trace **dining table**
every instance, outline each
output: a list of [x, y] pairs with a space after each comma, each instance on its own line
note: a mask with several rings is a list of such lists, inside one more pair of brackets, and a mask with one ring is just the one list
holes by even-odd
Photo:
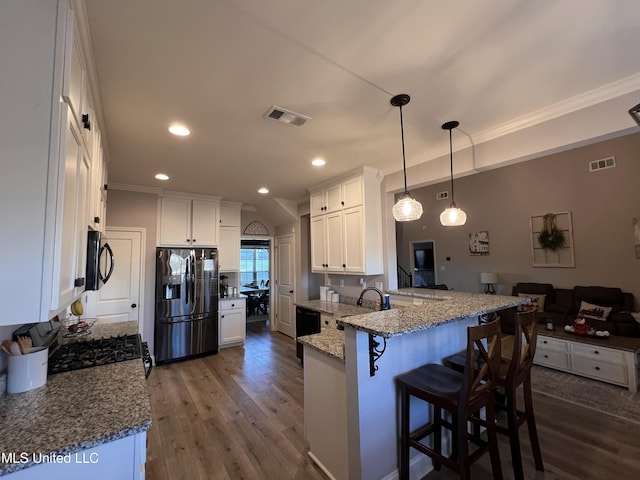
[[270, 290], [269, 286], [263, 286], [247, 284], [240, 287], [239, 294], [247, 296], [247, 316], [261, 314], [268, 315], [267, 304], [268, 306], [268, 299], [265, 305], [262, 301], [267, 298]]

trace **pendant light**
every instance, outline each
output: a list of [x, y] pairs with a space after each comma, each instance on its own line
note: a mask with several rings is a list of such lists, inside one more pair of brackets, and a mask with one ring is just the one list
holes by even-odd
[[402, 148], [404, 183], [404, 191], [395, 204], [392, 211], [396, 221], [413, 221], [418, 219], [422, 216], [423, 210], [422, 205], [410, 195], [407, 189], [406, 168], [403, 122], [402, 107], [409, 103], [411, 97], [406, 94], [398, 94], [391, 98], [390, 102], [392, 106], [400, 108], [400, 120], [401, 130]]
[[450, 164], [451, 198], [451, 205], [440, 214], [440, 221], [443, 226], [461, 226], [466, 223], [467, 215], [463, 210], [457, 207], [454, 200], [453, 177], [453, 164], [452, 141], [452, 130], [460, 125], [458, 121], [450, 121], [442, 124], [442, 129], [449, 130], [450, 148]]

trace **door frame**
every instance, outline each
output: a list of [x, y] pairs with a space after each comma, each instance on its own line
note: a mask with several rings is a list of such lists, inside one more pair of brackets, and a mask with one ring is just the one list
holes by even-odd
[[[242, 240], [265, 240], [269, 242], [269, 274], [270, 294], [269, 317], [269, 321], [270, 331], [274, 331], [275, 317], [276, 319], [274, 302], [273, 301], [275, 288], [274, 281], [274, 269], [275, 265], [274, 261], [275, 251], [275, 238], [271, 236], [257, 235], [243, 235], [241, 232], [240, 239], [240, 251], [242, 248]], [[238, 277], [237, 281], [240, 286], [241, 284], [241, 272], [239, 269], [237, 273]]]
[[409, 253], [410, 267], [413, 279], [412, 282], [415, 286], [415, 265], [414, 250], [416, 244], [431, 243], [433, 247], [432, 251], [434, 270], [434, 284], [438, 284], [438, 267], [436, 261], [437, 257], [436, 252], [436, 244], [435, 240], [431, 240], [413, 240], [409, 242]]
[[142, 338], [146, 338], [144, 334], [144, 323], [145, 287], [146, 286], [145, 279], [146, 238], [146, 228], [142, 227], [129, 227], [107, 226], [102, 234], [107, 237], [109, 231], [114, 231], [133, 232], [140, 233], [141, 237], [139, 267], [140, 271], [139, 282], [138, 314], [138, 332]]

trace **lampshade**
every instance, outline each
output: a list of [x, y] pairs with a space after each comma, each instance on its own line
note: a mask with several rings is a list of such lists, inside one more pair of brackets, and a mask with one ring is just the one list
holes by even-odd
[[403, 171], [404, 177], [404, 193], [399, 197], [392, 210], [393, 215], [396, 221], [411, 221], [419, 219], [422, 215], [423, 211], [422, 205], [410, 195], [407, 189], [406, 170], [403, 121], [402, 107], [410, 102], [410, 96], [406, 94], [397, 94], [390, 100], [391, 106], [399, 107], [400, 111], [401, 138], [402, 144]]
[[407, 192], [404, 192], [393, 207], [393, 215], [396, 221], [411, 221], [419, 219], [423, 212], [422, 205], [417, 201]]
[[492, 272], [482, 272], [481, 275], [480, 282], [483, 284], [497, 284], [499, 280], [497, 274]]
[[454, 199], [453, 176], [453, 165], [452, 142], [452, 130], [460, 125], [458, 121], [450, 121], [442, 124], [442, 129], [449, 130], [450, 150], [450, 171], [451, 193], [451, 199], [452, 201], [448, 208], [443, 211], [440, 216], [440, 221], [443, 226], [461, 226], [465, 224], [467, 217], [465, 212], [456, 206]]

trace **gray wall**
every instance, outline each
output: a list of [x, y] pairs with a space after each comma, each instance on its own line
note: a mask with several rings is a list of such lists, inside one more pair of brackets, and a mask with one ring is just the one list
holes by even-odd
[[146, 228], [146, 238], [144, 266], [145, 270], [144, 299], [144, 318], [140, 319], [143, 326], [145, 341], [149, 342], [149, 347], [152, 353], [154, 352], [153, 343], [154, 322], [155, 268], [155, 255], [157, 228], [157, 216], [158, 194], [116, 190], [110, 190], [108, 195], [107, 222], [107, 227], [129, 227]]
[[[430, 240], [435, 241], [437, 281], [461, 291], [478, 292], [483, 289], [479, 282], [480, 272], [491, 271], [499, 274], [498, 293], [510, 294], [512, 285], [520, 281], [545, 282], [561, 288], [570, 288], [576, 285], [595, 285], [617, 287], [634, 294], [637, 306], [640, 299], [640, 259], [635, 258], [632, 218], [640, 216], [640, 163], [637, 156], [640, 151], [640, 134], [634, 134], [454, 180], [456, 204], [467, 212], [468, 218], [466, 226], [443, 228], [439, 222], [439, 213], [448, 206], [449, 200], [436, 201], [436, 193], [450, 189], [449, 182], [416, 189], [411, 192], [423, 205], [425, 213], [418, 222], [396, 223], [398, 263], [407, 270], [410, 265], [410, 241]], [[532, 267], [529, 219], [534, 215], [565, 211], [572, 212], [575, 256], [575, 268]], [[489, 232], [490, 252], [489, 256], [471, 256], [468, 247], [468, 233], [485, 229]], [[587, 162], [615, 155], [617, 167], [589, 173]]]

